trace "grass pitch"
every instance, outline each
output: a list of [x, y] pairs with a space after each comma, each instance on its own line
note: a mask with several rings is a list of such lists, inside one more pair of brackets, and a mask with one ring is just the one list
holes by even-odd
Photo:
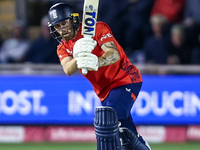
[[[0, 143], [0, 150], [96, 150], [96, 143], [53, 143], [45, 142], [43, 143], [4, 143]], [[200, 142], [188, 142], [186, 143], [168, 143], [154, 144], [150, 144], [152, 150], [200, 150]]]

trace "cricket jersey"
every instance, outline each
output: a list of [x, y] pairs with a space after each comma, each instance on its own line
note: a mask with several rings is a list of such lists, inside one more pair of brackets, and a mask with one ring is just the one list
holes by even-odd
[[[110, 28], [109, 27], [106, 23], [102, 22], [97, 22], [96, 31], [95, 37], [92, 38], [97, 41], [97, 45], [92, 52], [94, 54], [98, 57], [101, 57], [104, 53], [104, 52], [101, 48], [101, 46], [105, 43], [110, 42], [114, 42], [115, 45], [120, 55], [120, 60], [112, 65], [101, 67], [96, 71], [88, 71], [87, 75], [82, 75], [89, 80], [92, 85], [95, 92], [102, 102], [106, 97], [107, 97], [111, 89], [124, 85], [133, 83], [137, 83], [142, 82], [142, 78], [140, 73], [138, 69], [137, 69], [135, 65], [131, 64], [123, 49], [116, 40], [113, 35]], [[70, 40], [66, 42], [62, 42], [58, 45], [57, 50], [57, 54], [61, 62], [65, 57], [69, 56], [73, 57], [73, 47], [75, 43], [78, 39], [83, 38], [81, 34], [82, 23], [79, 28], [79, 32], [76, 38], [77, 39]]]

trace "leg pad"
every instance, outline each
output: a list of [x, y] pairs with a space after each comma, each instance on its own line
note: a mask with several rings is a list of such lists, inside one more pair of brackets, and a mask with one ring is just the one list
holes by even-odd
[[151, 149], [148, 144], [144, 143], [142, 143], [139, 139], [132, 131], [127, 128], [122, 127], [118, 130], [120, 131], [120, 136], [122, 143], [121, 150], [151, 150]]
[[95, 110], [94, 126], [96, 135], [97, 143], [97, 150], [121, 150], [120, 138], [119, 137], [118, 119], [117, 114], [113, 108], [111, 107], [103, 106], [99, 106], [101, 107], [97, 107]]

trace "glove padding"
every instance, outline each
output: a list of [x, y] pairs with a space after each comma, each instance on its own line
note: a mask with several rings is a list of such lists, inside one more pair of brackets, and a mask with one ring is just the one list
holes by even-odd
[[80, 53], [77, 58], [75, 58], [77, 62], [77, 66], [80, 70], [81, 69], [85, 68], [91, 71], [97, 71], [99, 66], [98, 57], [95, 55], [91, 53], [84, 53], [86, 54]]
[[73, 56], [74, 58], [78, 57], [78, 54], [83, 53], [83, 54], [87, 53], [91, 53], [96, 46], [97, 44], [97, 42], [91, 38], [82, 38], [78, 40], [77, 40], [73, 48]]

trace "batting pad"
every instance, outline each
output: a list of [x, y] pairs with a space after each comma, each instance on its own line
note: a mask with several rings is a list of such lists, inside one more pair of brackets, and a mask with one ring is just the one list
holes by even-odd
[[139, 139], [139, 135], [137, 136], [130, 130], [129, 129], [124, 127], [120, 127], [119, 132], [120, 130], [120, 136], [122, 140], [122, 143], [121, 150], [151, 150], [151, 149], [147, 142], [145, 142], [145, 140], [143, 144]]
[[118, 119], [117, 114], [113, 108], [104, 106], [100, 106], [99, 108], [98, 106], [95, 110], [94, 126], [96, 135], [97, 143], [97, 150], [121, 150], [120, 138], [119, 137]]

